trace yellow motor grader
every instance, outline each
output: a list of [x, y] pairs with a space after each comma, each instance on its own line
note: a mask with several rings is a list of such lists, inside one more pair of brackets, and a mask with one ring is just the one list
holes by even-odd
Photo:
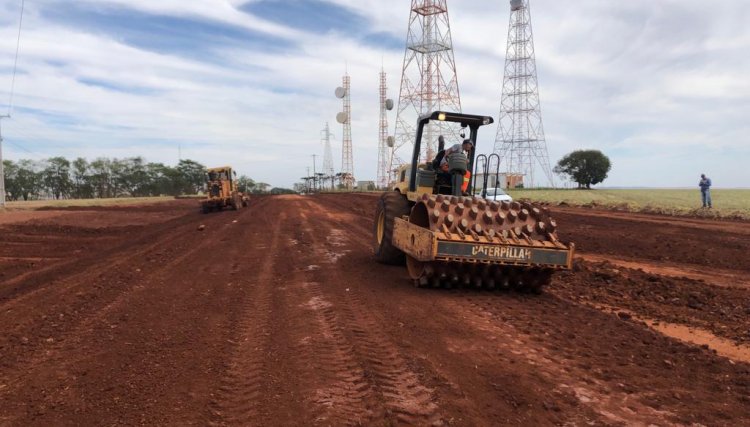
[[476, 148], [468, 156], [462, 152], [449, 154], [447, 171], [436, 167], [431, 163], [419, 164], [420, 149], [425, 126], [432, 121], [459, 123], [464, 130], [468, 127], [470, 131], [469, 139], [475, 148], [479, 127], [494, 123], [491, 117], [437, 111], [418, 118], [416, 137], [410, 166], [401, 169], [407, 176], [390, 191], [385, 192], [378, 201], [374, 222], [375, 256], [379, 262], [389, 264], [406, 264], [409, 275], [417, 287], [444, 287], [509, 288], [538, 293], [550, 280], [555, 270], [571, 269], [575, 244], [566, 244], [558, 240], [555, 221], [551, 219], [547, 208], [528, 203], [500, 202], [465, 196], [465, 180], [474, 163]]
[[238, 190], [236, 173], [228, 166], [212, 168], [206, 170], [206, 179], [207, 185], [206, 198], [201, 201], [201, 209], [203, 213], [208, 213], [214, 210], [221, 210], [227, 207], [237, 210], [248, 205], [249, 198], [243, 193]]

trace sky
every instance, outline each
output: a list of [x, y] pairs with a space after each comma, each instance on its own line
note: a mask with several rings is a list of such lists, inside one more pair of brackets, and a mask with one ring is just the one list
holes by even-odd
[[[312, 168], [314, 154], [319, 168], [324, 151], [319, 137], [327, 121], [332, 125], [335, 168], [341, 168], [341, 129], [335, 118], [342, 102], [333, 95], [345, 70], [352, 78], [352, 128], [355, 177], [359, 180], [376, 179], [378, 131], [378, 82], [381, 66], [388, 74], [389, 96], [397, 101], [410, 7], [405, 0], [26, 0], [11, 118], [2, 120], [3, 154], [7, 159], [59, 157], [143, 157], [149, 161], [176, 164], [180, 154], [209, 166], [231, 164], [241, 173], [276, 186], [289, 187]], [[627, 0], [581, 0], [574, 2], [531, 0], [541, 104], [549, 156], [553, 163], [575, 149], [599, 149], [611, 158], [613, 167], [604, 185], [620, 187], [696, 187], [701, 172], [710, 176], [716, 187], [750, 187], [750, 2], [743, 0]], [[508, 1], [447, 0], [463, 111], [498, 118], [510, 9]], [[0, 116], [8, 107], [21, 0], [0, 0]], [[496, 132], [494, 124], [479, 137], [478, 152], [491, 152]], [[392, 133], [396, 122], [395, 111], [389, 117]]]

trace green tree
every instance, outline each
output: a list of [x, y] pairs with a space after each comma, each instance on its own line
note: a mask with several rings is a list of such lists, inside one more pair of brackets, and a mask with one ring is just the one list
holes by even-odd
[[611, 168], [611, 164], [610, 159], [599, 150], [579, 150], [568, 154], [562, 158], [554, 168], [555, 173], [569, 177], [570, 180], [577, 183], [579, 188], [586, 188], [590, 190], [591, 186], [602, 182], [606, 179]]
[[146, 189], [148, 196], [173, 195], [179, 195], [176, 184], [176, 180], [178, 180], [179, 175], [175, 169], [160, 163], [149, 163], [145, 165], [146, 179], [148, 183]]
[[15, 163], [10, 160], [3, 160], [4, 178], [6, 194], [6, 199], [11, 200], [17, 200], [19, 196], [19, 190], [17, 182], [18, 167]]
[[271, 186], [272, 185], [262, 182], [258, 182], [257, 184], [256, 182], [253, 192], [256, 193], [266, 193]]
[[274, 195], [289, 194], [297, 194], [297, 192], [291, 189], [285, 188], [273, 187], [269, 192], [269, 193]]
[[37, 170], [39, 169], [36, 163], [30, 160], [22, 159], [17, 164], [18, 168], [16, 176], [16, 186], [18, 193], [16, 198], [21, 198], [25, 201], [37, 196], [42, 188], [42, 174]]
[[242, 174], [237, 180], [237, 186], [239, 190], [245, 193], [249, 193], [253, 191], [256, 185], [254, 180]]
[[149, 195], [151, 184], [149, 175], [144, 161], [141, 156], [124, 159], [119, 162], [121, 166], [120, 172], [116, 177], [119, 187], [123, 193], [135, 197], [141, 197]]
[[42, 172], [44, 185], [49, 192], [55, 199], [59, 199], [70, 196], [70, 192], [73, 186], [70, 176], [70, 169], [71, 165], [69, 161], [63, 157], [54, 157], [47, 160], [47, 165]]
[[90, 163], [90, 180], [93, 190], [93, 191], [97, 198], [108, 198], [113, 197], [113, 190], [110, 184], [111, 176], [111, 160], [106, 158], [98, 158]]
[[206, 181], [206, 166], [194, 161], [185, 159], [187, 160], [180, 160], [176, 168], [179, 175], [179, 184], [178, 188], [180, 194], [196, 194], [202, 190]]
[[93, 190], [91, 186], [89, 172], [89, 164], [86, 159], [79, 157], [74, 160], [71, 165], [72, 166], [71, 170], [73, 190], [72, 192], [74, 197], [80, 199], [89, 198], [93, 198]]

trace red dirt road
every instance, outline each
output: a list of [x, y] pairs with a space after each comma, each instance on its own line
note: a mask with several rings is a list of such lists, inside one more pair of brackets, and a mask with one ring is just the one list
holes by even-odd
[[[750, 362], [738, 354], [726, 358], [712, 350], [722, 342], [742, 350], [750, 343], [750, 288], [680, 276], [681, 269], [701, 272], [710, 280], [712, 269], [747, 279], [748, 224], [618, 214], [612, 217], [571, 209], [555, 214], [565, 239], [574, 239], [583, 254], [659, 267], [662, 262], [670, 263], [669, 271], [638, 270], [611, 263], [578, 261], [574, 272], [557, 275], [543, 296], [498, 292], [421, 290], [410, 285], [404, 268], [382, 266], [373, 261], [371, 244], [373, 196], [330, 195], [313, 197], [287, 196], [256, 198], [245, 211], [200, 215], [193, 200], [139, 208], [106, 208], [60, 211], [60, 215], [0, 224], [0, 425], [470, 425], [750, 425]], [[701, 330], [711, 337], [706, 348], [656, 332], [653, 322]]]

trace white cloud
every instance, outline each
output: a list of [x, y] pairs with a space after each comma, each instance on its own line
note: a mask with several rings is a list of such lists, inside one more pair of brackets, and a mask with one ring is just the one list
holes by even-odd
[[[313, 153], [323, 155], [318, 133], [327, 120], [340, 138], [334, 115], [341, 107], [332, 90], [340, 84], [346, 61], [353, 83], [353, 125], [355, 172], [359, 179], [374, 179], [377, 153], [377, 83], [381, 62], [389, 74], [390, 97], [397, 98], [403, 50], [364, 45], [343, 30], [314, 35], [240, 12], [235, 8], [248, 2], [237, 0], [156, 1], [136, 0], [83, 0], [86, 7], [127, 9], [153, 14], [202, 20], [248, 29], [295, 43], [294, 49], [256, 49], [235, 44], [215, 47], [211, 59], [157, 53], [125, 44], [114, 35], [66, 26], [41, 15], [41, 8], [64, 7], [64, 1], [50, 0], [32, 3], [24, 27], [16, 101], [19, 108], [11, 121], [3, 121], [5, 138], [42, 155], [128, 156], [140, 154], [153, 161], [175, 162], [179, 142], [184, 155], [208, 164], [234, 163], [239, 170], [261, 180], [287, 186], [304, 174]], [[583, 0], [575, 4], [538, 0], [532, 4], [542, 106], [551, 160], [579, 147], [599, 148], [611, 155], [615, 166], [608, 185], [693, 185], [685, 168], [712, 170], [718, 185], [741, 186], [750, 181], [750, 173], [736, 159], [747, 154], [750, 58], [746, 54], [750, 46], [750, 6], [739, 0], [716, 2], [708, 14], [705, 3], [691, 0], [607, 2]], [[508, 19], [507, 2], [466, 1], [449, 3], [464, 111], [497, 116]], [[409, 4], [394, 0], [372, 1], [333, 0], [329, 1], [367, 17], [370, 30], [405, 39]], [[0, 26], [0, 100], [9, 84], [9, 67], [15, 47], [15, 23], [9, 19]], [[480, 140], [480, 148], [494, 145], [495, 127], [488, 128]], [[5, 154], [16, 159], [29, 154], [9, 144]], [[83, 84], [87, 80], [119, 86], [120, 90]], [[340, 165], [340, 140], [335, 140], [334, 164]], [[658, 181], [636, 171], [651, 170]], [[3, 9], [13, 10], [8, 0]]]

